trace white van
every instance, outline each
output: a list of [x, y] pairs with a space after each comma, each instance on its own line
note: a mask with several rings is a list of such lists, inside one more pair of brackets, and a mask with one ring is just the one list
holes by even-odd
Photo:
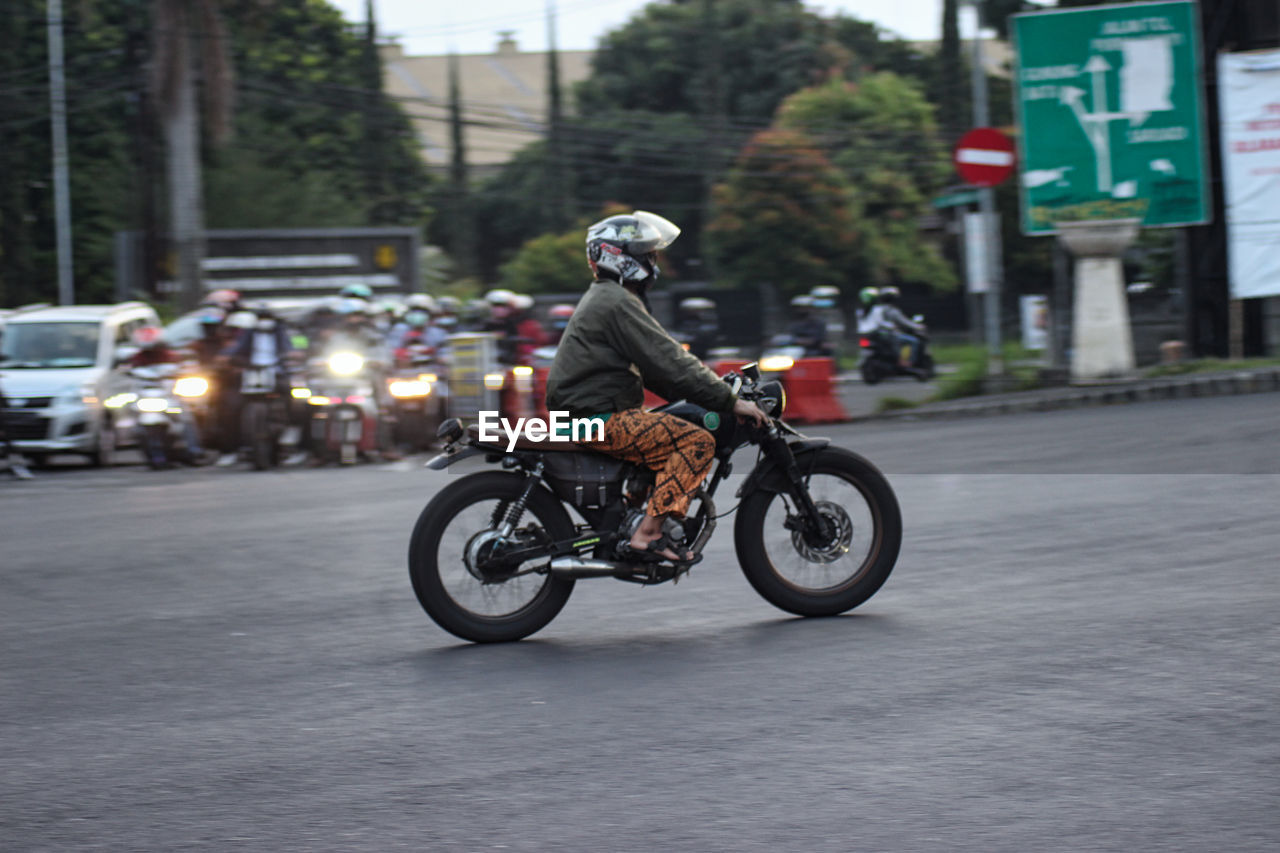
[[102, 402], [127, 380], [113, 370], [117, 348], [131, 346], [133, 332], [143, 325], [160, 325], [156, 311], [141, 301], [111, 305], [45, 307], [16, 311], [5, 318], [0, 343], [0, 389], [6, 398], [5, 427], [16, 448], [37, 463], [48, 455], [61, 453], [84, 454], [96, 465], [112, 465], [118, 442], [133, 437], [118, 434]]

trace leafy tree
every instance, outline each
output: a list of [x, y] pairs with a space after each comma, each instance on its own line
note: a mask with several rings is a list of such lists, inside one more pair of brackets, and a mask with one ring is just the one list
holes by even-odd
[[[593, 116], [566, 122], [565, 157], [574, 169], [574, 215], [591, 217], [611, 202], [633, 209], [650, 209], [674, 220], [686, 234], [672, 248], [672, 259], [680, 264], [696, 253], [705, 193], [704, 168], [710, 132], [683, 115], [632, 112]], [[498, 264], [512, 257], [524, 242], [554, 226], [547, 214], [545, 176], [551, 166], [545, 143], [538, 142], [521, 150], [499, 175], [482, 186], [477, 194], [480, 234], [489, 268], [482, 271], [492, 277]]]
[[526, 242], [512, 259], [501, 267], [500, 280], [503, 287], [522, 293], [564, 293], [582, 291], [590, 279], [584, 253], [584, 234], [587, 222], [582, 227], [561, 233], [547, 233]]
[[[202, 150], [207, 228], [390, 224], [421, 225], [430, 214], [426, 196], [432, 182], [422, 163], [412, 128], [399, 108], [370, 87], [368, 40], [352, 32], [337, 10], [321, 0], [266, 4], [258, 0], [220, 0], [231, 61], [237, 69], [237, 110], [231, 137], [224, 146]], [[165, 205], [158, 189], [165, 186], [158, 120], [146, 73], [152, 63], [153, 0], [89, 0], [64, 3], [75, 284], [78, 302], [110, 300], [114, 284], [113, 236], [118, 230], [138, 230], [160, 236]], [[50, 298], [56, 292], [48, 116], [47, 53], [43, 2], [24, 0], [10, 10], [0, 34], [0, 270], [0, 305]], [[207, 25], [194, 21], [197, 42]], [[153, 253], [148, 268], [154, 272], [160, 259]]]
[[719, 112], [733, 118], [767, 119], [785, 95], [816, 81], [836, 60], [824, 20], [804, 8], [800, 0], [677, 0], [669, 4], [651, 3], [625, 25], [603, 37], [594, 59], [592, 76], [576, 87], [580, 114], [635, 110], [657, 113], [705, 114]]
[[[856, 77], [876, 69], [891, 69], [906, 74], [929, 74], [933, 66], [904, 41], [884, 38], [875, 25], [845, 17], [826, 19], [793, 0], [684, 0], [649, 6], [600, 42], [590, 78], [576, 86], [577, 118], [564, 121], [562, 155], [573, 173], [575, 213], [590, 212], [611, 199], [661, 212], [681, 224], [686, 236], [672, 248], [675, 263], [690, 260], [699, 250], [699, 237], [709, 205], [709, 192], [753, 133], [765, 128], [785, 96], [834, 74]], [[510, 256], [521, 243], [553, 226], [545, 212], [546, 187], [536, 182], [557, 167], [542, 143], [525, 149], [479, 192], [481, 241], [499, 255], [490, 254], [488, 275], [498, 260]]]
[[921, 240], [918, 222], [934, 192], [945, 182], [950, 168], [947, 153], [940, 142], [932, 108], [917, 85], [889, 71], [866, 75], [855, 84], [837, 80], [791, 95], [779, 110], [778, 126], [803, 132], [820, 145], [851, 186], [852, 213], [861, 236], [858, 246], [859, 267], [868, 284], [919, 283], [946, 290], [955, 285], [955, 275], [935, 247]]
[[860, 235], [849, 205], [849, 187], [840, 172], [803, 134], [788, 130], [766, 130], [753, 137], [727, 175], [726, 181], [713, 190], [715, 217], [706, 228], [704, 240], [708, 255], [715, 263], [720, 281], [737, 285], [772, 284], [787, 295], [804, 292], [819, 284], [841, 284], [856, 272], [856, 250]]

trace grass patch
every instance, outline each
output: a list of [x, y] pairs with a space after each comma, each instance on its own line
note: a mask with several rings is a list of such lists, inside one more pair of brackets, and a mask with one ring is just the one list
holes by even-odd
[[919, 405], [919, 402], [899, 397], [892, 396], [879, 398], [876, 409], [877, 413], [882, 413], [913, 408]]
[[1231, 360], [1212, 358], [1206, 358], [1159, 365], [1147, 369], [1142, 374], [1144, 378], [1156, 378], [1192, 374], [1230, 371], [1280, 365], [1280, 358], [1263, 358], [1240, 360]]
[[[940, 374], [936, 380], [938, 390], [929, 401], [942, 401], [985, 394], [987, 384], [987, 349], [984, 345], [960, 344], [935, 347], [932, 352], [938, 365], [951, 365], [954, 371]], [[1002, 349], [1005, 365], [1005, 375], [1001, 383], [1000, 391], [1031, 390], [1042, 386], [1039, 374], [1038, 354], [1027, 350], [1016, 342], [1006, 342]]]

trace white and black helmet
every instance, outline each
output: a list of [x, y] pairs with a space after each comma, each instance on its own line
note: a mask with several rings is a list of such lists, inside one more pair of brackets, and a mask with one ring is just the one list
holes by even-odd
[[657, 276], [656, 253], [670, 246], [680, 234], [680, 229], [665, 218], [646, 211], [636, 211], [629, 215], [615, 215], [599, 221], [588, 228], [586, 242], [588, 262], [597, 278], [607, 278], [623, 283], [638, 283]]

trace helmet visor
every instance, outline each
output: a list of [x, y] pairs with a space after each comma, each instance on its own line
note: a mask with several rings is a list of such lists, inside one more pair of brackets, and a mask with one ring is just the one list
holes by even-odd
[[680, 228], [665, 218], [653, 213], [637, 210], [632, 215], [645, 226], [642, 240], [633, 241], [633, 247], [637, 243], [643, 243], [643, 252], [650, 252], [663, 250], [672, 244], [681, 232]]

